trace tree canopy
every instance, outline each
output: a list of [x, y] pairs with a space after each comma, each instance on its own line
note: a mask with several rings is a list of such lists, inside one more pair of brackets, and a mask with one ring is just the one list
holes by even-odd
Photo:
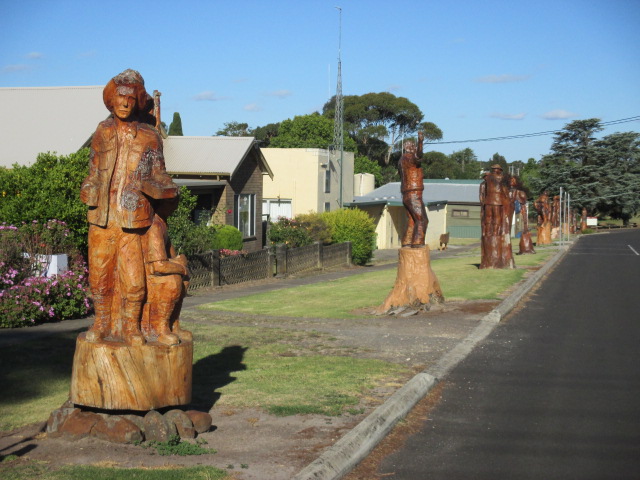
[[579, 208], [584, 207], [593, 214], [620, 219], [626, 224], [640, 209], [640, 134], [635, 132], [615, 133], [596, 140], [594, 134], [602, 130], [599, 118], [570, 122], [563, 131], [558, 133], [552, 145], [550, 154], [543, 156], [539, 166], [539, 177], [530, 179], [533, 189], [538, 192], [545, 190], [557, 193], [561, 187], [570, 194], [572, 204]]
[[[280, 125], [277, 136], [271, 139], [270, 146], [277, 148], [329, 148], [333, 142], [333, 129], [334, 125], [333, 120], [323, 116], [318, 113], [314, 113], [309, 115], [297, 116], [292, 119], [284, 120]], [[345, 151], [356, 151], [356, 145], [352, 139], [345, 135], [344, 146]]]
[[[343, 96], [345, 129], [358, 145], [358, 150], [360, 154], [375, 158], [382, 153], [382, 159], [388, 166], [391, 156], [392, 147], [402, 136], [414, 134], [420, 126], [423, 119], [423, 114], [419, 107], [405, 97], [398, 97], [388, 92]], [[431, 140], [442, 138], [442, 132], [432, 123], [424, 124], [426, 138]], [[335, 112], [335, 104], [336, 100], [334, 95], [323, 107], [323, 116], [333, 119]], [[381, 153], [380, 142], [386, 142], [386, 147]]]
[[248, 136], [252, 136], [251, 132], [247, 123], [242, 123], [234, 121], [224, 123], [223, 128], [218, 130], [215, 135], [221, 136], [244, 137]]

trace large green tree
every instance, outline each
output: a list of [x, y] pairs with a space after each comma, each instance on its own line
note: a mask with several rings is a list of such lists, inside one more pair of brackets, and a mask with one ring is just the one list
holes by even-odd
[[640, 134], [633, 132], [616, 133], [597, 140], [594, 135], [603, 129], [597, 118], [569, 123], [564, 131], [557, 133], [550, 153], [542, 158], [539, 167], [539, 177], [530, 179], [533, 190], [538, 193], [545, 189], [556, 195], [561, 187], [570, 194], [573, 205], [579, 208], [585, 207], [590, 213], [622, 220], [626, 224], [640, 209]]
[[593, 162], [594, 158], [594, 153], [593, 148], [597, 133], [603, 130], [600, 119], [595, 118], [573, 121], [565, 126], [563, 130], [555, 134], [553, 143], [551, 149], [551, 155], [557, 159], [561, 157], [565, 159], [582, 165], [586, 165]]
[[[419, 107], [405, 97], [398, 97], [388, 92], [362, 94], [343, 97], [345, 128], [357, 143], [361, 154], [377, 159], [375, 155], [380, 153], [380, 142], [386, 142], [387, 146], [379, 160], [385, 164], [389, 164], [393, 147], [401, 137], [414, 134], [418, 129], [423, 119], [423, 114]], [[323, 106], [323, 115], [328, 118], [333, 119], [335, 114], [335, 95]], [[437, 135], [434, 123], [428, 126], [428, 135]]]
[[251, 131], [251, 133], [256, 139], [259, 143], [261, 147], [266, 147], [270, 146], [271, 140], [277, 136], [279, 131], [280, 123], [271, 123], [264, 126], [258, 127]]
[[175, 136], [183, 136], [182, 124], [181, 119], [179, 112], [174, 112], [173, 117], [173, 119], [169, 127], [168, 135]]
[[478, 160], [476, 155], [471, 148], [465, 148], [465, 149], [454, 152], [450, 154], [451, 159], [459, 166], [459, 172], [457, 176], [451, 178], [464, 179], [479, 179], [482, 171], [482, 164]]
[[425, 178], [432, 179], [443, 179], [447, 178], [451, 179], [455, 179], [459, 178], [460, 172], [460, 165], [451, 157], [441, 152], [433, 151], [423, 154], [423, 169]]
[[215, 135], [221, 136], [225, 136], [242, 137], [251, 136], [251, 132], [247, 123], [242, 123], [234, 121], [224, 123], [223, 128], [218, 130]]
[[[291, 119], [284, 120], [281, 124], [277, 136], [271, 139], [270, 146], [276, 148], [329, 148], [333, 142], [333, 131], [334, 125], [332, 120], [317, 113], [314, 113], [309, 115], [297, 116]], [[356, 143], [345, 134], [344, 145], [345, 151], [356, 151]]]

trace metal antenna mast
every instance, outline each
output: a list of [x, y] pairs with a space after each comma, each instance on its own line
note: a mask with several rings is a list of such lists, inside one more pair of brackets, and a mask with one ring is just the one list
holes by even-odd
[[339, 12], [339, 26], [338, 59], [338, 66], [337, 81], [335, 101], [334, 131], [333, 140], [333, 148], [340, 151], [340, 157], [339, 164], [340, 168], [339, 185], [339, 207], [342, 208], [343, 204], [343, 173], [344, 129], [343, 98], [342, 91], [341, 64], [341, 41], [342, 19], [342, 7], [335, 7]]

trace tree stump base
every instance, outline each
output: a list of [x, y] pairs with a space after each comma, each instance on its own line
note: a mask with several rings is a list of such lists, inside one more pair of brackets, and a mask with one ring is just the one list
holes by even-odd
[[551, 238], [551, 222], [546, 222], [537, 228], [537, 240], [536, 245], [547, 245], [552, 243]]
[[109, 410], [150, 410], [170, 406], [184, 405], [191, 401], [192, 379], [193, 345], [192, 341], [181, 341], [179, 345], [169, 346], [153, 343], [137, 346], [132, 346], [119, 342], [105, 340], [95, 343], [87, 342], [85, 333], [81, 333], [77, 338], [72, 374], [70, 400], [75, 404]]
[[376, 314], [380, 315], [388, 313], [394, 309], [401, 307], [423, 307], [431, 304], [444, 302], [444, 298], [437, 278], [430, 265], [430, 247], [426, 246], [419, 248], [404, 247], [399, 250], [399, 259], [397, 277], [393, 288], [382, 305], [375, 310]]
[[527, 254], [536, 254], [535, 249], [534, 249], [530, 231], [522, 232], [521, 238], [519, 244], [519, 250], [518, 255]]

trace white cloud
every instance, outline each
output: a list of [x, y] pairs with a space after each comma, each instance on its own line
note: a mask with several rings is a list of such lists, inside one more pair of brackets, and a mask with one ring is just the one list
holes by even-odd
[[505, 120], [521, 120], [525, 118], [526, 114], [524, 113], [513, 114], [497, 113], [492, 113], [490, 118], [497, 118]]
[[40, 52], [31, 52], [26, 55], [26, 58], [31, 59], [41, 59], [45, 56]]
[[387, 87], [387, 91], [390, 92], [401, 90], [402, 87], [401, 86], [396, 84], [392, 84]]
[[278, 90], [266, 93], [267, 96], [272, 96], [280, 98], [284, 98], [288, 97], [292, 95], [292, 91], [285, 89], [281, 89], [283, 90]]
[[236, 84], [242, 83], [245, 83], [249, 81], [249, 79], [247, 78], [237, 78], [231, 81]]
[[557, 110], [552, 110], [540, 116], [544, 119], [551, 120], [566, 119], [571, 118], [576, 116], [578, 114], [560, 109], [555, 109]]
[[259, 105], [255, 103], [251, 103], [244, 106], [243, 109], [246, 111], [253, 112], [257, 112], [262, 111], [262, 107]]
[[18, 72], [27, 71], [31, 70], [32, 67], [28, 65], [22, 64], [13, 64], [9, 65], [5, 65], [2, 69], [2, 73], [13, 73]]
[[211, 91], [204, 91], [194, 96], [193, 99], [197, 101], [218, 101], [226, 99], [228, 97], [220, 97], [216, 96], [215, 92]]
[[529, 79], [532, 75], [516, 75], [504, 74], [502, 75], [490, 75], [482, 77], [477, 78], [475, 81], [479, 83], [511, 83], [525, 81]]

